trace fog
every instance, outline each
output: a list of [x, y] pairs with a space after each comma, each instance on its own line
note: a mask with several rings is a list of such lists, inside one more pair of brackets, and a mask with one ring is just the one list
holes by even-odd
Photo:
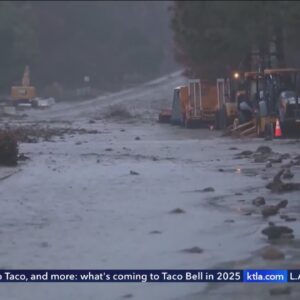
[[84, 75], [89, 77], [89, 85], [95, 88], [103, 90], [115, 90], [150, 79], [174, 70], [173, 50], [168, 7], [172, 2], [156, 1], [83, 1], [74, 2], [64, 1], [24, 1], [20, 2], [0, 2], [0, 35], [2, 42], [0, 53], [0, 64], [2, 69], [0, 77], [0, 87], [6, 92], [13, 83], [18, 83], [21, 79], [25, 64], [30, 66], [32, 82], [40, 88], [50, 87], [54, 84], [64, 89], [81, 87], [84, 83]]

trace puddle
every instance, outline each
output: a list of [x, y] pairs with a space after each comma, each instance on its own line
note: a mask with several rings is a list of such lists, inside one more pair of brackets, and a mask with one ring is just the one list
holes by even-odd
[[249, 168], [231, 168], [227, 169], [221, 168], [223, 169], [219, 169], [219, 171], [222, 170], [222, 172], [227, 173], [234, 173], [240, 175], [251, 176], [255, 176], [259, 175], [259, 173], [257, 169]]

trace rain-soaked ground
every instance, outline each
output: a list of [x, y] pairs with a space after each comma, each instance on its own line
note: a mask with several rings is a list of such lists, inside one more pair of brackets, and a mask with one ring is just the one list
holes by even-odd
[[[174, 126], [159, 124], [153, 119], [162, 103], [167, 103], [172, 94], [172, 88], [185, 80], [176, 74], [126, 92], [110, 95], [75, 106], [60, 104], [48, 111], [26, 111], [27, 116], [20, 119], [7, 120], [10, 126], [31, 126], [58, 130], [40, 140], [20, 143], [20, 151], [30, 158], [14, 168], [0, 168], [0, 196], [1, 202], [0, 235], [1, 239], [0, 258], [0, 269], [59, 269], [195, 269], [300, 268], [299, 245], [299, 222], [300, 216], [299, 191], [273, 192], [265, 187], [284, 165], [295, 177], [283, 179], [284, 182], [300, 182], [300, 168], [297, 158], [300, 142], [293, 140], [234, 139], [221, 137], [219, 132], [202, 129], [187, 130]], [[0, 299], [126, 299], [229, 299], [299, 299], [299, 287], [288, 284], [291, 289], [278, 290], [282, 295], [272, 295], [272, 288], [282, 285], [251, 284], [143, 283], [118, 284], [114, 283], [46, 284], [1, 284]], [[271, 222], [294, 229], [294, 239], [290, 236], [271, 240], [260, 232]], [[126, 115], [116, 118], [101, 113], [107, 105], [123, 103], [134, 116]], [[277, 205], [281, 200], [288, 200], [287, 206], [280, 209], [272, 216], [262, 217], [263, 206]], [[253, 205], [252, 200], [258, 197], [264, 197], [266, 204], [261, 206]], [[257, 152], [258, 146], [269, 146], [272, 152], [265, 148]], [[63, 135], [57, 132], [67, 129]]]

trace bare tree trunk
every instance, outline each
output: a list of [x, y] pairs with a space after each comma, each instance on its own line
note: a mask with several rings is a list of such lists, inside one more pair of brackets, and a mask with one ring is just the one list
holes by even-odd
[[280, 23], [280, 21], [277, 27], [276, 25], [275, 32], [275, 45], [277, 57], [278, 67], [285, 67], [285, 59], [284, 46], [284, 42], [283, 29]]

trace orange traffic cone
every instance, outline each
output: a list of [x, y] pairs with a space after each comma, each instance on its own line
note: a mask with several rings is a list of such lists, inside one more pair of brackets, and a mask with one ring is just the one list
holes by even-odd
[[281, 131], [279, 119], [277, 119], [276, 122], [275, 133], [275, 137], [281, 137], [282, 136], [282, 132]]

